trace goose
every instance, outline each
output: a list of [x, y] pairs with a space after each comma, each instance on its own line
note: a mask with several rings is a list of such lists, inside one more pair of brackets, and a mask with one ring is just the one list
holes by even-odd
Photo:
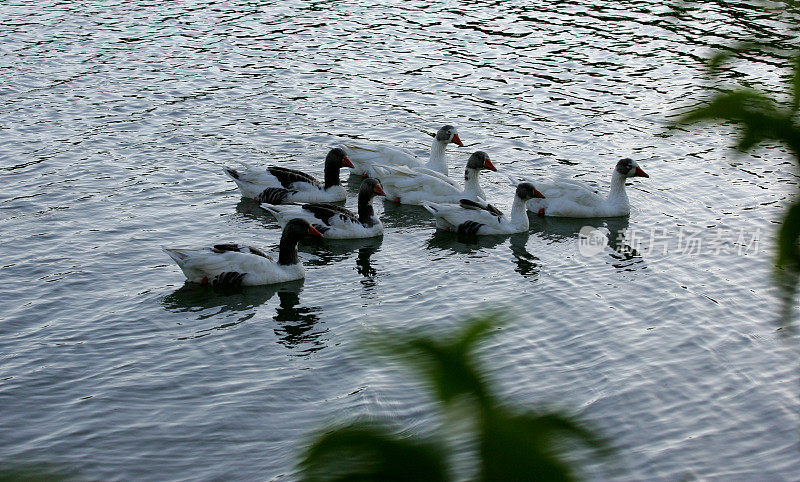
[[299, 218], [306, 220], [327, 238], [332, 239], [342, 239], [365, 238], [383, 235], [383, 226], [380, 220], [375, 216], [372, 201], [373, 197], [377, 195], [386, 196], [381, 185], [377, 179], [367, 178], [361, 182], [358, 197], [358, 215], [341, 206], [327, 203], [296, 204], [276, 206], [268, 204], [261, 204], [261, 207], [271, 213], [281, 225], [285, 226], [290, 219]]
[[224, 172], [236, 182], [243, 196], [253, 199], [258, 202], [267, 202], [273, 204], [278, 204], [288, 202], [332, 202], [345, 200], [346, 196], [340, 180], [340, 168], [354, 166], [342, 149], [334, 148], [329, 151], [325, 159], [324, 172], [324, 184], [305, 172], [278, 166], [269, 166], [265, 171], [245, 165], [243, 169], [236, 169], [228, 167], [223, 168]]
[[429, 201], [441, 203], [458, 203], [460, 199], [476, 200], [485, 198], [485, 194], [479, 183], [480, 171], [484, 169], [497, 171], [486, 153], [482, 151], [477, 151], [468, 158], [464, 176], [464, 188], [459, 187], [455, 180], [426, 168], [410, 168], [406, 166], [399, 166], [395, 167], [378, 165], [373, 166], [386, 192], [387, 199], [404, 204], [414, 204], [418, 205], [423, 201]]
[[163, 251], [176, 262], [190, 282], [230, 287], [262, 285], [285, 282], [305, 278], [304, 269], [298, 258], [297, 251], [297, 242], [307, 235], [322, 237], [321, 233], [303, 219], [293, 219], [285, 225], [280, 239], [279, 252], [277, 261], [258, 248], [237, 244], [217, 244], [209, 247], [188, 249], [162, 247]]
[[625, 189], [626, 179], [630, 177], [650, 177], [639, 166], [636, 162], [629, 158], [619, 160], [613, 172], [609, 194], [604, 198], [584, 183], [573, 180], [542, 180], [526, 178], [523, 180], [534, 183], [547, 198], [541, 199], [533, 199], [527, 202], [527, 209], [541, 216], [580, 218], [628, 216], [630, 212], [629, 202]]
[[368, 177], [378, 177], [372, 166], [377, 164], [391, 166], [425, 167], [447, 176], [448, 170], [444, 156], [446, 147], [451, 143], [464, 147], [455, 127], [451, 125], [445, 125], [437, 131], [434, 137], [429, 159], [427, 163], [406, 149], [391, 147], [383, 145], [367, 145], [345, 144], [342, 147], [355, 166], [351, 173]]
[[545, 197], [530, 183], [524, 182], [517, 184], [510, 217], [508, 217], [495, 207], [483, 201], [474, 201], [466, 199], [460, 200], [459, 204], [445, 204], [423, 201], [422, 206], [435, 216], [437, 228], [447, 231], [453, 231], [459, 234], [474, 235], [499, 235], [512, 234], [529, 230], [529, 221], [525, 203], [531, 199]]

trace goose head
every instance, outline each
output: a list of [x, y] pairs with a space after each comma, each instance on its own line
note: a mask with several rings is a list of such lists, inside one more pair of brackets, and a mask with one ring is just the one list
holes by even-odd
[[284, 228], [282, 237], [287, 237], [296, 242], [306, 236], [322, 237], [323, 235], [312, 225], [307, 221], [300, 218], [293, 218], [288, 222]]
[[328, 153], [326, 157], [325, 164], [326, 167], [330, 166], [340, 170], [343, 167], [355, 168], [347, 155], [343, 149], [339, 148], [332, 148]]
[[528, 182], [522, 182], [516, 185], [515, 196], [523, 201], [527, 201], [534, 198], [546, 198], [543, 194], [534, 187], [534, 185]]
[[629, 158], [619, 160], [615, 168], [616, 172], [617, 172], [625, 177], [642, 177], [649, 178], [649, 175], [644, 172], [635, 161]]
[[297, 244], [303, 237], [307, 236], [322, 237], [322, 234], [307, 221], [299, 218], [293, 218], [285, 225], [280, 239], [278, 260], [278, 264], [283, 266], [292, 265], [299, 263], [297, 251]]
[[382, 196], [386, 195], [382, 188], [381, 184], [377, 179], [373, 178], [365, 178], [362, 182], [359, 189], [359, 199], [363, 198], [367, 199], [371, 199], [377, 195]]
[[482, 151], [475, 151], [470, 157], [467, 162], [466, 170], [475, 170], [479, 171], [485, 169], [493, 171], [497, 171], [497, 170], [490, 160], [488, 155]]
[[445, 144], [450, 143], [454, 143], [460, 147], [463, 147], [463, 144], [458, 135], [457, 131], [455, 127], [451, 125], [445, 125], [437, 131], [434, 137], [438, 141]]

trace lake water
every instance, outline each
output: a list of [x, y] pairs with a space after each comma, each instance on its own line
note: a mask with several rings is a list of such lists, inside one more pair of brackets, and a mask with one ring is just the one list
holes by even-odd
[[[357, 2], [4, 2], [0, 8], [0, 165], [2, 169], [0, 271], [0, 461], [48, 461], [88, 479], [294, 479], [296, 457], [311, 432], [327, 423], [362, 416], [390, 419], [404, 429], [425, 433], [435, 418], [426, 393], [403, 370], [365, 358], [357, 349], [361, 335], [389, 328], [419, 328], [444, 336], [475, 311], [506, 309], [511, 321], [480, 350], [499, 392], [518, 407], [562, 407], [594, 425], [619, 448], [620, 474], [589, 464], [584, 475], [591, 479], [790, 479], [800, 472], [797, 348], [778, 331], [778, 293], [770, 279], [773, 234], [787, 199], [797, 188], [796, 168], [781, 148], [767, 146], [745, 156], [731, 151], [731, 129], [705, 127], [664, 135], [668, 115], [704, 97], [701, 61], [714, 49], [753, 36], [789, 47], [797, 29], [747, 3], [713, 3], [676, 14], [657, 1]], [[457, 174], [472, 151], [485, 149], [500, 172], [483, 176], [487, 196], [505, 210], [512, 202], [508, 174], [583, 179], [605, 190], [615, 161], [632, 156], [651, 176], [629, 182], [630, 218], [571, 221], [533, 218], [528, 234], [473, 240], [436, 234], [430, 216], [420, 208], [375, 202], [387, 228], [382, 240], [300, 244], [306, 281], [221, 294], [189, 285], [159, 247], [237, 241], [275, 249], [280, 231], [272, 218], [241, 196], [220, 168], [237, 161], [298, 167], [321, 176], [324, 153], [344, 138], [381, 142], [427, 153], [431, 133], [446, 122], [456, 125], [466, 148], [448, 148], [448, 163]], [[782, 71], [773, 58], [750, 56], [730, 78], [775, 87]], [[577, 235], [583, 225], [608, 227], [613, 241], [595, 255], [580, 255]]]

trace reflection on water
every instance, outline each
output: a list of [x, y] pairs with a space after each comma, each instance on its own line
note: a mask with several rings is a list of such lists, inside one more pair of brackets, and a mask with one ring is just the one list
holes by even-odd
[[581, 228], [588, 226], [606, 230], [607, 244], [611, 249], [603, 251], [609, 256], [611, 265], [618, 269], [625, 270], [630, 270], [632, 265], [644, 263], [642, 256], [630, 243], [628, 237], [629, 217], [599, 218], [565, 218], [537, 217], [531, 216], [531, 228], [533, 232], [541, 233], [543, 238], [560, 243], [565, 242], [574, 244], [577, 252], [578, 241]]
[[306, 239], [302, 244], [302, 251], [313, 255], [315, 258], [306, 262], [306, 266], [324, 266], [345, 260], [349, 257], [352, 252], [358, 250], [359, 256], [357, 263], [359, 265], [365, 262], [369, 265], [369, 259], [373, 254], [379, 250], [383, 240], [383, 236], [376, 236], [378, 237], [355, 239]]
[[411, 227], [426, 226], [433, 226], [432, 217], [429, 212], [419, 206], [401, 204], [389, 201], [383, 202], [384, 212], [381, 218], [384, 226], [393, 228], [406, 229]]
[[[290, 282], [259, 286], [248, 286], [233, 288], [216, 288], [209, 285], [201, 285], [187, 281], [183, 286], [163, 298], [162, 303], [167, 310], [174, 312], [195, 312], [200, 313], [199, 320], [220, 314], [242, 312], [250, 313], [253, 309], [265, 303], [277, 293], [281, 291], [299, 292], [302, 288], [304, 281], [303, 279]], [[217, 311], [209, 311], [218, 307]]]
[[494, 249], [509, 240], [512, 255], [515, 266], [514, 270], [524, 277], [536, 279], [540, 269], [539, 258], [528, 251], [526, 247], [530, 237], [530, 232], [523, 232], [510, 235], [476, 236], [436, 230], [426, 243], [426, 249], [443, 251], [449, 254], [466, 254], [472, 257], [483, 257], [486, 251]]
[[280, 228], [280, 226], [273, 216], [261, 207], [258, 203], [246, 198], [241, 198], [235, 208], [238, 215], [245, 219], [255, 221], [260, 225], [266, 228]]
[[516, 264], [515, 271], [525, 277], [534, 280], [538, 279], [540, 268], [539, 258], [529, 252], [526, 248], [530, 235], [530, 231], [517, 233], [510, 236], [510, 245], [515, 264]]
[[299, 306], [299, 292], [285, 291], [279, 291], [278, 296], [280, 301], [273, 319], [278, 325], [274, 330], [280, 344], [290, 349], [296, 349], [304, 345], [311, 345], [309, 347], [299, 350], [296, 356], [305, 356], [321, 349], [326, 346], [321, 337], [329, 331], [327, 329], [315, 330], [319, 317], [319, 313], [323, 310], [319, 307], [307, 307]]
[[507, 235], [496, 235], [486, 236], [468, 235], [440, 230], [436, 230], [432, 236], [426, 241], [426, 249], [448, 251], [452, 253], [463, 254], [472, 254], [491, 249], [505, 242], [510, 237]]
[[252, 286], [220, 289], [209, 286], [186, 282], [184, 286], [164, 297], [163, 304], [167, 310], [178, 313], [197, 313], [197, 320], [214, 319], [226, 319], [225, 323], [197, 330], [194, 335], [178, 339], [201, 338], [214, 332], [235, 326], [253, 318], [257, 313], [256, 308], [270, 300], [276, 293], [279, 301], [273, 320], [278, 323], [274, 330], [280, 344], [293, 350], [307, 344], [312, 346], [299, 351], [298, 356], [305, 356], [326, 346], [320, 338], [328, 329], [314, 330], [323, 308], [316, 306], [300, 306], [300, 296], [304, 283], [304, 279], [284, 283], [260, 286]]

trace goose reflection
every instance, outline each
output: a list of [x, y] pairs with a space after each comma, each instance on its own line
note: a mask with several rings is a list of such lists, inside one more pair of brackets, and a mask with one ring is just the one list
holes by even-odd
[[420, 206], [412, 205], [406, 205], [384, 200], [383, 205], [383, 213], [380, 218], [385, 227], [399, 228], [401, 230], [406, 230], [409, 228], [422, 226], [427, 227], [431, 226], [431, 215], [425, 209]]
[[320, 337], [328, 331], [315, 329], [322, 308], [314, 306], [306, 307], [300, 306], [300, 296], [304, 283], [304, 278], [291, 282], [268, 285], [220, 289], [188, 282], [178, 289], [163, 298], [162, 303], [167, 310], [177, 313], [197, 313], [197, 321], [225, 318], [226, 322], [199, 330], [192, 336], [183, 338], [199, 338], [210, 334], [215, 331], [224, 330], [251, 319], [255, 316], [257, 308], [268, 301], [277, 294], [279, 302], [273, 320], [279, 324], [274, 330], [280, 344], [292, 349], [310, 344], [309, 348], [302, 349], [298, 355], [302, 356], [325, 347]]
[[379, 250], [383, 240], [383, 236], [369, 238], [330, 240], [324, 239], [307, 240], [303, 247], [303, 251], [315, 257], [304, 264], [307, 266], [325, 266], [348, 259], [355, 250], [359, 252], [356, 260], [357, 270], [362, 276], [373, 276], [378, 273], [371, 265], [371, 256]]
[[317, 324], [321, 307], [306, 307], [300, 306], [299, 292], [282, 291], [277, 293], [280, 301], [273, 319], [277, 324], [274, 330], [280, 344], [292, 350], [299, 349], [297, 356], [305, 356], [326, 347], [323, 337], [328, 331], [327, 329], [318, 329]]
[[280, 229], [280, 226], [271, 215], [259, 206], [259, 204], [249, 199], [241, 198], [235, 208], [237, 215], [249, 221], [255, 221], [260, 225], [267, 228], [275, 228]]
[[426, 244], [426, 249], [447, 251], [451, 254], [466, 254], [471, 255], [493, 249], [508, 241], [515, 265], [515, 271], [524, 277], [537, 279], [540, 269], [539, 258], [528, 251], [527, 246], [530, 236], [529, 232], [522, 232], [509, 235], [486, 236], [466, 235], [437, 230]]
[[[199, 313], [198, 319], [203, 319], [225, 313], [248, 312], [248, 319], [250, 311], [266, 302], [277, 293], [283, 291], [292, 291], [299, 292], [302, 288], [304, 280], [300, 279], [286, 283], [256, 286], [248, 286], [232, 288], [220, 288], [188, 282], [178, 289], [163, 298], [162, 303], [167, 310], [178, 313]], [[213, 309], [219, 309], [212, 313], [208, 312]]]
[[482, 236], [472, 235], [436, 230], [426, 243], [426, 249], [431, 250], [449, 251], [454, 254], [471, 254], [494, 248], [499, 245], [505, 242], [509, 237], [508, 235], [488, 235]]
[[629, 217], [601, 218], [584, 218], [578, 219], [572, 218], [535, 217], [531, 216], [531, 229], [535, 232], [540, 232], [543, 238], [560, 243], [564, 242], [575, 243], [576, 253], [581, 229], [587, 226], [594, 228], [600, 228], [607, 238], [607, 245], [612, 249], [607, 254], [613, 260], [610, 264], [616, 268], [630, 270], [634, 264], [644, 263], [644, 260], [641, 255], [629, 242], [626, 236], [629, 225]]
[[526, 278], [537, 279], [540, 271], [540, 265], [539, 258], [529, 252], [526, 248], [531, 233], [525, 232], [517, 233], [510, 236], [510, 246], [513, 258], [516, 265], [515, 271]]

